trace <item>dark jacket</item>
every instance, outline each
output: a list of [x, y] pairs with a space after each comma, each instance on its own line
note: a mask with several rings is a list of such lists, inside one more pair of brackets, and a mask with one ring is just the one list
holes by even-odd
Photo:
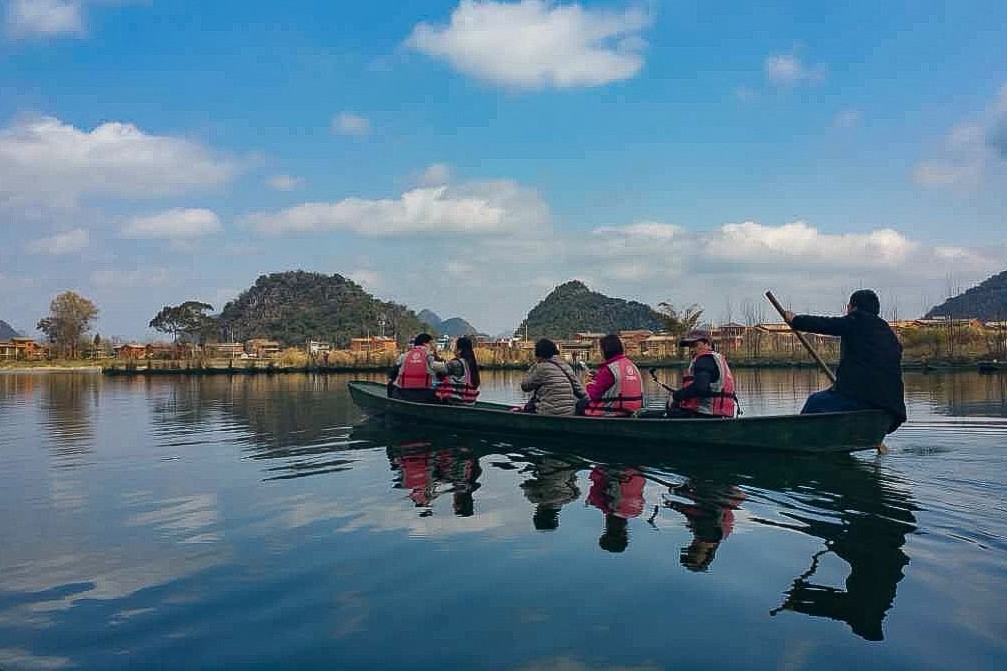
[[840, 317], [823, 317], [797, 314], [792, 321], [793, 328], [801, 331], [841, 337], [840, 360], [836, 373], [835, 392], [859, 401], [868, 406], [884, 410], [892, 416], [892, 423], [888, 432], [893, 431], [907, 419], [901, 368], [902, 347], [893, 331], [884, 320], [877, 316], [861, 310], [854, 310], [847, 315]]

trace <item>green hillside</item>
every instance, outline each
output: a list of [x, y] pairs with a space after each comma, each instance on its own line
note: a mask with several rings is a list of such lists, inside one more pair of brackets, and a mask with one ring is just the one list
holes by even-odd
[[964, 318], [977, 318], [984, 321], [1000, 321], [1007, 320], [1007, 270], [987, 279], [978, 285], [930, 309], [924, 317], [928, 318], [941, 317]]
[[226, 305], [218, 317], [220, 332], [225, 339], [244, 340], [252, 338], [266, 338], [278, 341], [285, 346], [303, 345], [307, 340], [329, 341], [338, 347], [347, 347], [350, 338], [381, 334], [382, 328], [385, 335], [394, 336], [402, 343], [411, 336], [427, 328], [414, 312], [402, 305], [377, 300], [352, 281], [337, 274], [331, 275], [301, 271], [288, 271], [260, 276], [252, 286]]
[[574, 280], [558, 286], [544, 299], [531, 310], [516, 332], [520, 337], [527, 333], [530, 338], [546, 337], [556, 339], [566, 339], [576, 332], [591, 332], [608, 333], [631, 329], [660, 330], [662, 323], [660, 317], [651, 307], [639, 302], [609, 297], [592, 291], [581, 282]]

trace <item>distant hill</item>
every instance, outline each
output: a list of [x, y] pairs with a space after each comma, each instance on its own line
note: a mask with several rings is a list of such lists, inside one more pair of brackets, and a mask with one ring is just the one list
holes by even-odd
[[453, 317], [446, 320], [441, 320], [437, 314], [427, 308], [419, 312], [418, 316], [420, 320], [430, 325], [432, 329], [440, 335], [446, 335], [452, 337], [456, 337], [477, 334], [478, 330], [473, 327], [469, 322], [459, 317]]
[[350, 338], [381, 334], [380, 322], [384, 321], [384, 334], [395, 337], [401, 342], [426, 328], [416, 314], [403, 305], [377, 300], [352, 281], [338, 274], [330, 275], [300, 271], [288, 271], [260, 276], [252, 287], [244, 291], [234, 300], [226, 304], [217, 319], [222, 335], [237, 340], [266, 338], [278, 341], [285, 346], [303, 345], [307, 340], [329, 341], [338, 347], [346, 347]]
[[944, 316], [955, 318], [977, 318], [984, 321], [998, 321], [1007, 320], [1007, 270], [987, 279], [978, 285], [930, 309], [924, 318], [931, 318]]
[[556, 339], [566, 339], [576, 332], [591, 332], [608, 333], [631, 329], [646, 329], [657, 331], [663, 326], [659, 315], [651, 307], [639, 302], [609, 297], [591, 290], [581, 282], [574, 280], [558, 286], [543, 300], [532, 309], [516, 331], [516, 335], [524, 335], [526, 324], [529, 337], [533, 338], [546, 337]]
[[8, 340], [14, 337], [20, 337], [20, 334], [14, 329], [9, 324], [2, 320], [0, 320], [0, 340]]

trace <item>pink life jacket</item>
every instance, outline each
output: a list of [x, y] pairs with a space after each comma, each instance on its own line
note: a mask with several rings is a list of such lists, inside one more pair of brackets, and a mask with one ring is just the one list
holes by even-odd
[[475, 403], [479, 393], [479, 389], [472, 385], [471, 372], [467, 363], [464, 359], [455, 359], [463, 365], [463, 372], [461, 376], [449, 376], [439, 381], [435, 391], [436, 397], [443, 402], [452, 402], [470, 405]]
[[428, 389], [432, 387], [432, 377], [427, 363], [428, 351], [425, 346], [415, 346], [406, 352], [394, 384], [401, 389]]
[[626, 417], [643, 407], [642, 380], [639, 371], [633, 362], [624, 356], [606, 364], [613, 376], [615, 382], [606, 390], [599, 401], [590, 401], [584, 411], [585, 416], [603, 417], [607, 416]]

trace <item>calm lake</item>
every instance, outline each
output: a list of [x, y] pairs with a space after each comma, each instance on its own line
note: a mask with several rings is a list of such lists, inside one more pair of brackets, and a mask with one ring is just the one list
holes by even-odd
[[[1000, 669], [1007, 663], [1007, 375], [906, 373], [910, 421], [886, 440], [888, 453], [816, 458], [670, 449], [665, 460], [620, 461], [618, 444], [607, 453], [577, 444], [495, 435], [468, 435], [366, 422], [345, 391], [346, 375], [323, 375], [126, 379], [90, 373], [0, 373], [0, 669], [428, 668], [549, 669]], [[749, 415], [793, 412], [824, 380], [813, 370], [736, 371], [744, 410]], [[484, 373], [483, 399], [519, 402], [519, 373]]]

